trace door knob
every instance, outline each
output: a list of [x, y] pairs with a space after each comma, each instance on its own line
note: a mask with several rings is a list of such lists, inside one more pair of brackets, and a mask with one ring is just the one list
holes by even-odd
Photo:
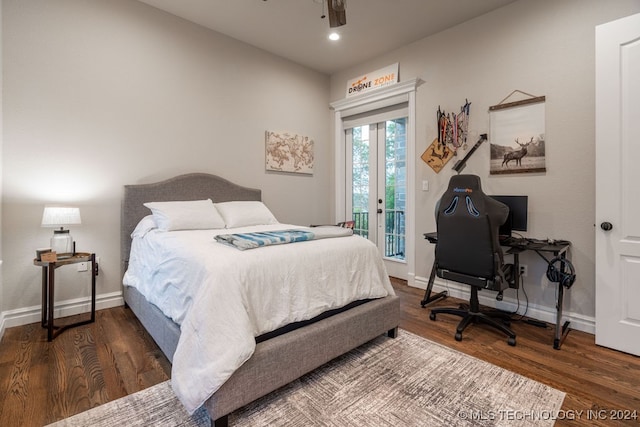
[[377, 211], [378, 214], [382, 214], [383, 212], [384, 211], [380, 208], [378, 208]]
[[606, 231], [610, 231], [613, 227], [611, 223], [609, 222], [602, 222], [600, 226], [602, 230]]
[[379, 205], [380, 204], [384, 203], [383, 202], [383, 201], [380, 197], [378, 200]]

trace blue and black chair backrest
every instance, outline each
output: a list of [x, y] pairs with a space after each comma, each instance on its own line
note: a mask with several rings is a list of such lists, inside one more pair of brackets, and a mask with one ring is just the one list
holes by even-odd
[[[494, 284], [504, 261], [498, 239], [498, 230], [508, 214], [508, 210], [504, 213], [504, 206], [483, 193], [479, 176], [473, 175], [456, 175], [451, 178], [448, 188], [440, 199], [436, 222], [437, 226], [436, 263], [438, 275], [475, 286], [500, 290], [505, 287], [501, 284]], [[470, 280], [459, 280], [470, 276]]]

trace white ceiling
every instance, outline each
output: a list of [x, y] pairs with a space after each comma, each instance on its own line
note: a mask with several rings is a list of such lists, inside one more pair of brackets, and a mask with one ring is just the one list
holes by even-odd
[[511, 3], [516, 0], [346, 0], [346, 25], [336, 29], [341, 35], [341, 40], [332, 43], [327, 37], [330, 31], [328, 18], [322, 19], [323, 0], [139, 0], [145, 3], [295, 62], [326, 74], [331, 74], [417, 40], [421, 39]]

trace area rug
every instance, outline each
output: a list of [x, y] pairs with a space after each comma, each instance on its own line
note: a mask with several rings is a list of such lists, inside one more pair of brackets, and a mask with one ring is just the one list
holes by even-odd
[[[380, 427], [386, 426], [552, 426], [564, 399], [565, 393], [507, 370], [422, 338], [401, 329], [396, 339], [380, 337], [334, 360], [288, 385], [231, 414], [228, 421], [231, 427], [282, 426]], [[169, 381], [55, 423], [50, 426], [209, 426], [210, 422], [205, 411], [201, 409], [192, 416], [188, 415], [173, 393]]]

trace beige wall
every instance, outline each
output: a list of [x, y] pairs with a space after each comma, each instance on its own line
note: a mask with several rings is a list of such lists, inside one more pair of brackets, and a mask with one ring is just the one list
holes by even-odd
[[[281, 221], [302, 224], [327, 222], [331, 219], [330, 201], [329, 81], [328, 77], [154, 9], [143, 3], [127, 0], [5, 0], [2, 9], [3, 20], [4, 110], [2, 243], [4, 250], [4, 288], [1, 311], [25, 311], [32, 316], [40, 301], [40, 271], [31, 264], [36, 247], [48, 247], [51, 230], [39, 227], [45, 203], [71, 203], [81, 207], [82, 225], [70, 228], [80, 250], [95, 251], [102, 261], [97, 294], [108, 295], [121, 291], [119, 240], [120, 204], [124, 184], [151, 182], [178, 174], [197, 171], [217, 174], [240, 184], [263, 189], [263, 199]], [[264, 166], [264, 130], [293, 131], [315, 139], [315, 173], [311, 176], [265, 173]], [[73, 267], [59, 270], [66, 281], [56, 299], [65, 300], [88, 295], [88, 273], [77, 273]]]
[[[536, 1], [522, 0], [461, 25], [391, 52], [368, 62], [333, 75], [331, 79], [331, 101], [343, 98], [348, 79], [399, 61], [401, 81], [418, 77], [425, 82], [417, 90], [417, 155], [421, 154], [437, 135], [436, 112], [439, 106], [449, 112], [457, 112], [467, 99], [471, 102], [470, 147], [481, 133], [490, 133], [488, 107], [498, 103], [516, 89], [532, 94], [546, 96], [546, 173], [519, 175], [489, 175], [489, 144], [483, 144], [470, 160], [464, 172], [478, 174], [482, 179], [485, 193], [529, 195], [529, 237], [567, 239], [573, 242], [571, 256], [579, 276], [564, 307], [577, 318], [585, 315], [591, 323], [595, 312], [595, 256], [594, 239], [595, 180], [594, 93], [595, 89], [594, 26], [640, 11], [640, 2], [636, 0], [542, 0]], [[435, 230], [434, 205], [450, 178], [452, 162], [438, 175], [419, 158], [416, 162], [416, 273], [418, 285], [425, 286], [433, 259], [433, 247], [423, 239], [422, 233]], [[552, 314], [555, 304], [555, 285], [549, 285], [544, 274], [546, 265], [534, 252], [521, 257], [530, 269], [524, 285], [532, 307]], [[430, 191], [422, 192], [422, 180], [429, 180]], [[515, 291], [507, 291], [504, 298], [515, 297]]]
[[[120, 291], [119, 214], [123, 185], [163, 179], [183, 172], [200, 171], [215, 173], [247, 186], [262, 188], [265, 201], [282, 221], [304, 224], [331, 221], [333, 177], [329, 102], [343, 98], [347, 79], [399, 61], [401, 79], [422, 78], [417, 97], [417, 154], [421, 153], [436, 135], [435, 113], [439, 105], [447, 111], [456, 111], [468, 98], [471, 102], [471, 143], [490, 129], [487, 110], [515, 89], [547, 97], [547, 173], [493, 177], [488, 174], [489, 145], [485, 143], [471, 159], [464, 172], [481, 175], [486, 192], [530, 195], [529, 236], [570, 239], [573, 243], [571, 255], [579, 274], [566, 307], [572, 314], [590, 319], [594, 314], [594, 25], [640, 11], [639, 0], [523, 0], [441, 33], [327, 77], [131, 0], [2, 0], [1, 20], [3, 86], [2, 109], [2, 267], [0, 313], [33, 315], [40, 299], [40, 271], [31, 265], [35, 248], [47, 246], [51, 231], [39, 226], [44, 203], [69, 202], [82, 207], [83, 225], [71, 229], [80, 250], [94, 250], [102, 259], [97, 293], [109, 296]], [[315, 138], [316, 169], [313, 176], [293, 176], [264, 173], [264, 130], [291, 130]], [[422, 232], [434, 230], [433, 205], [451, 175], [449, 166], [438, 175], [416, 158], [416, 276], [422, 286], [433, 259], [433, 248], [422, 239]], [[544, 280], [544, 266], [536, 255], [524, 256], [530, 270], [525, 286], [532, 306], [553, 311], [555, 289]], [[87, 296], [86, 273], [60, 271], [68, 285], [61, 289], [61, 299]], [[421, 191], [423, 179], [430, 182], [430, 192]]]

